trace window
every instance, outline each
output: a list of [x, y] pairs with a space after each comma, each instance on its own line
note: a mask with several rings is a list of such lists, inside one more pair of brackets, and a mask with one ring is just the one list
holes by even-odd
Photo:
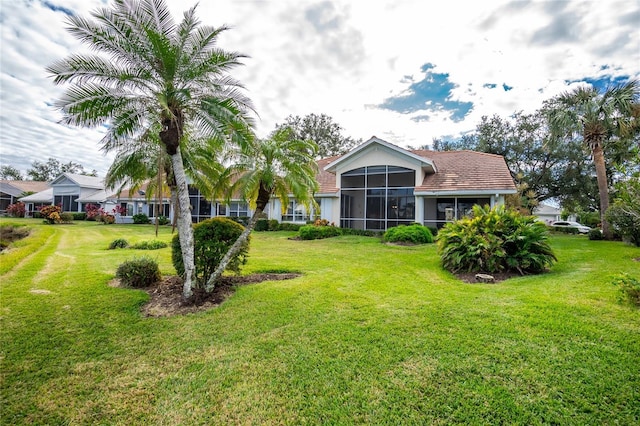
[[191, 185], [188, 186], [189, 192], [189, 197], [191, 209], [192, 222], [196, 223], [201, 221], [212, 217], [212, 206], [211, 202], [201, 195], [199, 190], [195, 187]]
[[248, 204], [245, 202], [231, 202], [229, 205], [228, 212], [230, 217], [248, 217], [249, 213]]
[[156, 213], [156, 209], [159, 205], [160, 206], [159, 211], [159, 215], [162, 216], [169, 217], [170, 213], [170, 204], [168, 203], [162, 203], [164, 204], [160, 205], [157, 203], [150, 203], [149, 206], [149, 216], [151, 217], [155, 217]]
[[301, 222], [309, 220], [310, 217], [305, 206], [301, 204], [298, 204], [295, 200], [291, 200], [288, 205], [286, 214], [282, 215], [282, 221], [293, 222]]
[[401, 167], [389, 166], [369, 166], [345, 172], [341, 176], [341, 227], [357, 229], [382, 230], [402, 224], [411, 224], [415, 218], [415, 199], [414, 195], [415, 171]]
[[61, 210], [64, 212], [78, 212], [78, 204], [76, 200], [80, 195], [56, 195], [54, 198], [54, 205], [61, 206]]

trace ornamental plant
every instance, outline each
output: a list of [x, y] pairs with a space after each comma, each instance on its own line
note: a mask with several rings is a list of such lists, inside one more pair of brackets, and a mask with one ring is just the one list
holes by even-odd
[[383, 240], [386, 242], [398, 243], [419, 244], [433, 243], [433, 236], [429, 228], [419, 224], [414, 224], [410, 225], [402, 225], [390, 228], [384, 233]]
[[26, 212], [26, 208], [24, 203], [19, 201], [17, 203], [11, 204], [7, 207], [6, 211], [10, 216], [17, 217], [24, 217]]
[[551, 266], [557, 259], [548, 243], [548, 230], [544, 223], [538, 221], [532, 216], [524, 216], [514, 210], [506, 210], [503, 205], [492, 209], [488, 206], [483, 207], [475, 205], [472, 215], [446, 225], [440, 230], [437, 237], [438, 249], [443, 267], [452, 272], [483, 272], [494, 273], [506, 271], [517, 271], [522, 275], [542, 272]]
[[39, 212], [41, 216], [44, 220], [44, 223], [51, 224], [62, 223], [61, 212], [61, 207], [56, 205], [50, 205], [48, 206], [43, 206], [39, 208]]

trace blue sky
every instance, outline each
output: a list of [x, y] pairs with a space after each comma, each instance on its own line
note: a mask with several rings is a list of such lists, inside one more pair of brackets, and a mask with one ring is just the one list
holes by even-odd
[[[483, 115], [509, 115], [516, 111], [530, 112], [540, 107], [544, 100], [580, 85], [590, 84], [599, 89], [640, 76], [640, 4], [638, 0], [588, 1], [469, 1], [426, 2], [421, 0], [365, 1], [255, 0], [202, 0], [196, 10], [203, 23], [216, 26], [225, 24], [233, 27], [221, 37], [219, 46], [249, 55], [233, 75], [243, 83], [258, 112], [256, 132], [264, 137], [289, 115], [328, 114], [343, 127], [344, 135], [365, 140], [374, 135], [401, 146], [422, 146], [438, 137], [454, 137], [473, 130]], [[26, 171], [33, 160], [43, 161], [52, 156], [64, 162], [75, 161], [104, 175], [113, 157], [99, 152], [102, 129], [81, 129], [59, 124], [60, 114], [51, 106], [64, 90], [53, 85], [44, 68], [54, 61], [83, 49], [65, 30], [64, 18], [68, 14], [85, 15], [109, 2], [100, 0], [0, 0], [0, 162]], [[168, 0], [175, 18], [196, 2]]]

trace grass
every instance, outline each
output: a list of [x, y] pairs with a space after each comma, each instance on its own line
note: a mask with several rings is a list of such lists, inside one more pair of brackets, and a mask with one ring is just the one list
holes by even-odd
[[[609, 281], [620, 271], [640, 278], [640, 249], [617, 242], [589, 241], [585, 236], [553, 236], [552, 243], [559, 260], [549, 274], [514, 279], [500, 284], [463, 284], [441, 269], [434, 245], [399, 247], [385, 245], [375, 238], [348, 236], [312, 241], [291, 241], [291, 232], [253, 233], [246, 273], [269, 271], [301, 271], [303, 276], [293, 280], [266, 282], [242, 287], [222, 306], [205, 312], [170, 318], [143, 318], [138, 310], [148, 297], [143, 291], [108, 287], [120, 262], [149, 253], [158, 260], [163, 274], [173, 274], [169, 248], [146, 252], [106, 249], [114, 238], [126, 238], [131, 244], [155, 238], [152, 225], [101, 225], [87, 221], [69, 225], [42, 226], [38, 221], [0, 219], [0, 223], [20, 223], [32, 227], [33, 233], [14, 249], [0, 256], [1, 286], [2, 424], [631, 424], [640, 422], [640, 309], [617, 303], [617, 289]], [[163, 227], [157, 240], [170, 242], [170, 228]]]

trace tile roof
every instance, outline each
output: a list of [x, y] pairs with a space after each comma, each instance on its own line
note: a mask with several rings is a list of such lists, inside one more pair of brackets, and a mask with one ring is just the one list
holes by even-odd
[[336, 185], [336, 175], [323, 169], [329, 164], [341, 157], [338, 155], [318, 160], [317, 164], [318, 168], [316, 179], [319, 185], [319, 189], [318, 193], [322, 194], [333, 193], [337, 193], [338, 189]]
[[8, 193], [14, 196], [18, 196], [25, 192], [31, 192], [36, 193], [45, 190], [49, 188], [49, 183], [42, 181], [28, 181], [6, 180], [0, 180], [0, 188], [2, 188], [2, 192]]

